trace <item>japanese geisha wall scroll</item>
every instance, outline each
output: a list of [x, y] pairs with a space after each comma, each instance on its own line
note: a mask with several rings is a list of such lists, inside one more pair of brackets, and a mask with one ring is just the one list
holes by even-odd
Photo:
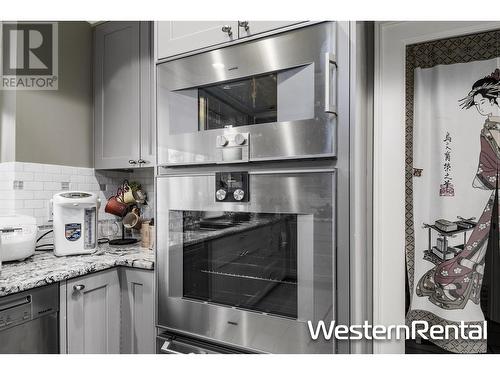
[[[432, 324], [453, 325], [463, 321], [467, 323], [481, 322], [486, 319], [493, 324], [500, 324], [500, 253], [498, 235], [498, 178], [500, 163], [500, 30], [407, 46], [406, 60], [406, 251], [410, 305], [407, 317], [408, 323], [415, 320], [425, 320]], [[487, 340], [472, 340], [450, 339], [433, 342], [444, 349], [456, 353], [481, 353], [487, 351]]]

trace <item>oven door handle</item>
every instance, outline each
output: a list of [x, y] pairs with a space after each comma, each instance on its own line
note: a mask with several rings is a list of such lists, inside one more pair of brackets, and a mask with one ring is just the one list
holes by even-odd
[[215, 352], [209, 349], [204, 348], [199, 346], [191, 345], [187, 343], [178, 341], [174, 339], [166, 339], [160, 349], [161, 352], [165, 354], [215, 354]]
[[180, 354], [182, 353], [169, 349], [169, 345], [170, 346], [172, 342], [169, 340], [165, 340], [165, 341], [161, 347], [161, 352], [168, 354]]
[[[330, 70], [330, 65], [337, 66], [336, 62], [335, 55], [327, 52], [325, 55], [325, 113], [328, 113], [336, 115], [337, 113], [336, 105], [331, 105], [330, 88], [331, 81]], [[336, 93], [335, 91], [334, 97], [336, 97]]]

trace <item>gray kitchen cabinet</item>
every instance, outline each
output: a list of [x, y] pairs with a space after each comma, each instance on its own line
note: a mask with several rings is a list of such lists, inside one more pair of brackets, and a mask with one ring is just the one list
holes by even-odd
[[152, 68], [153, 64], [151, 50], [151, 22], [130, 22], [109, 22], [96, 26], [94, 34], [94, 164], [96, 169], [106, 169], [135, 168], [145, 166], [153, 166], [155, 158], [154, 141], [155, 132], [152, 117]]
[[223, 43], [232, 41], [238, 38], [238, 21], [160, 21], [156, 23], [157, 58], [160, 59]]
[[242, 38], [274, 30], [300, 23], [305, 21], [238, 21], [238, 32], [239, 38]]
[[239, 39], [274, 30], [300, 23], [305, 21], [160, 21], [156, 23], [156, 35], [157, 59], [161, 59], [217, 45], [223, 43], [235, 41]]
[[70, 354], [92, 353], [96, 354], [120, 352], [120, 289], [118, 269], [114, 268], [104, 271], [68, 280], [65, 286], [61, 285], [61, 291], [65, 290], [66, 294], [65, 306], [60, 308], [66, 310], [61, 312], [61, 322], [66, 322], [65, 326], [61, 331], [61, 337], [66, 332], [66, 351]]
[[154, 272], [146, 270], [127, 268], [122, 268], [120, 274], [121, 296], [122, 313], [121, 320], [121, 353], [130, 354], [155, 354], [155, 334], [154, 311], [154, 295], [153, 291], [154, 279]]

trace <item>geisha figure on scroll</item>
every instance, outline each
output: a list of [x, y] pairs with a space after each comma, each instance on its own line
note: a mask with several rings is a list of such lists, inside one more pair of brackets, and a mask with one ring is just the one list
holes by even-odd
[[[470, 300], [476, 304], [480, 304], [480, 294], [485, 265], [485, 259], [492, 220], [492, 214], [495, 199], [498, 199], [498, 192], [500, 160], [500, 118], [499, 114], [500, 110], [500, 70], [496, 69], [494, 73], [475, 82], [469, 94], [459, 102], [462, 109], [468, 109], [474, 107], [481, 115], [487, 117], [481, 129], [479, 137], [481, 148], [477, 170], [473, 180], [473, 187], [492, 191], [488, 200], [475, 227], [461, 252], [453, 258], [442, 262], [425, 273], [416, 286], [416, 294], [422, 297], [427, 296], [432, 303], [441, 308], [449, 310], [463, 309]], [[499, 244], [490, 248], [499, 250]]]

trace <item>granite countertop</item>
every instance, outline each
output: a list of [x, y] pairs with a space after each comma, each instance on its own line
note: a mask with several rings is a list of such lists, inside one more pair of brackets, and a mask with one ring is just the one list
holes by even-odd
[[33, 256], [24, 261], [3, 263], [0, 272], [0, 297], [76, 277], [118, 266], [123, 266], [148, 270], [154, 270], [155, 252], [148, 249], [141, 248], [138, 244], [127, 246], [114, 247], [107, 244], [100, 246], [95, 254], [60, 257], [56, 257], [52, 251], [36, 251]]

